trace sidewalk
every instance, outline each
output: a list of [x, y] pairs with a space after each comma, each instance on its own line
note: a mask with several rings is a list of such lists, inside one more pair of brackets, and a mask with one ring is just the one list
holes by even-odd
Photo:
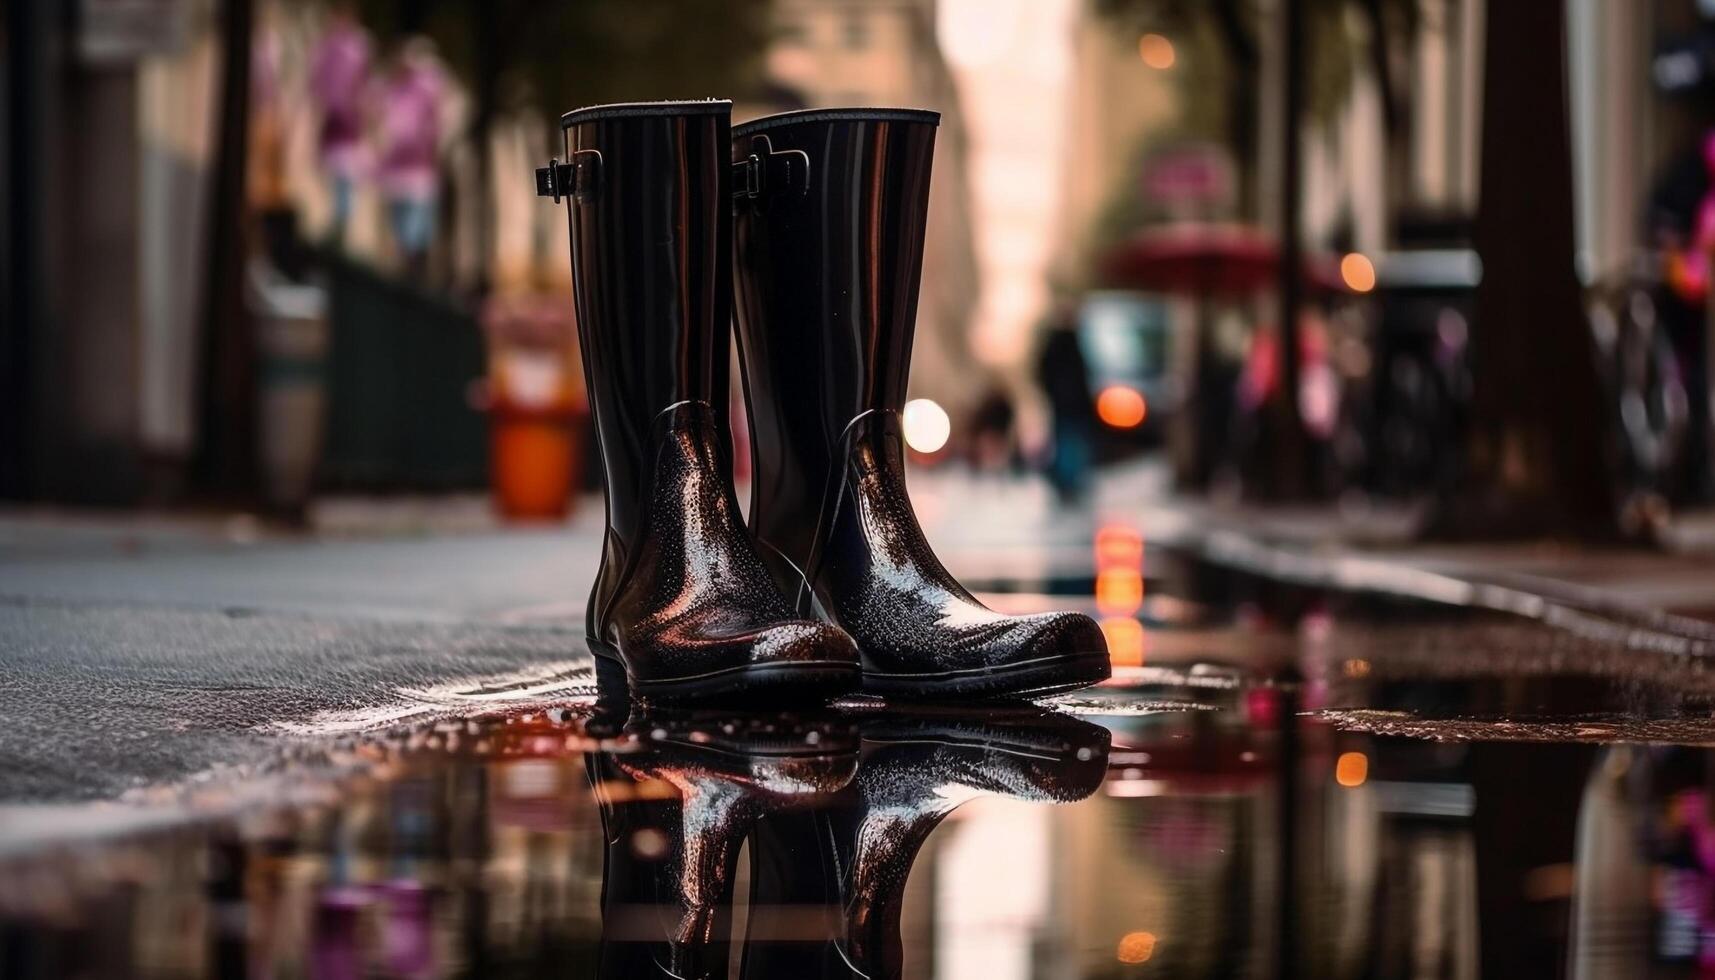
[[1420, 514], [1403, 509], [1352, 514], [1333, 508], [1262, 508], [1176, 500], [1164, 506], [1178, 513], [1176, 543], [1216, 562], [1307, 585], [1379, 593], [1495, 610], [1574, 627], [1590, 625], [1570, 618], [1575, 614], [1599, 617], [1621, 628], [1607, 632], [1616, 641], [1690, 655], [1715, 655], [1715, 514], [1704, 512], [1679, 518], [1663, 549], [1587, 548], [1551, 543], [1447, 544], [1415, 540]]

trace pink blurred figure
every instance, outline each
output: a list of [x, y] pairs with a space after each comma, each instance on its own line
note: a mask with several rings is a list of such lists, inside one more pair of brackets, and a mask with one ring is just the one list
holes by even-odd
[[379, 184], [387, 202], [395, 240], [408, 269], [417, 275], [433, 235], [436, 200], [438, 195], [442, 111], [449, 94], [447, 81], [427, 38], [413, 38], [405, 43], [395, 65], [380, 88], [377, 109], [379, 125]]
[[320, 159], [329, 179], [333, 200], [331, 233], [335, 240], [342, 239], [350, 213], [354, 184], [362, 176], [368, 160], [364, 140], [364, 99], [371, 68], [371, 42], [368, 34], [347, 7], [337, 7], [330, 13], [328, 28], [316, 45], [312, 58], [309, 91], [322, 117], [319, 139]]

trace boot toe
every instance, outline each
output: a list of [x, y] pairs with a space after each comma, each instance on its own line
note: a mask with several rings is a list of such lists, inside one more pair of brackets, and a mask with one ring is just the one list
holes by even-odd
[[803, 704], [820, 703], [856, 688], [859, 682], [859, 663], [855, 644], [842, 630], [816, 621], [786, 620], [759, 626], [722, 629], [704, 620], [647, 639], [634, 638], [626, 659], [632, 691], [648, 700], [723, 699], [755, 699]]
[[1097, 622], [1088, 615], [1072, 612], [1054, 612], [1025, 618], [1038, 621], [1025, 643], [1020, 659], [1036, 659], [1056, 657], [1073, 658], [1091, 656], [1107, 657], [1109, 653], [1105, 636]]
[[811, 620], [795, 620], [775, 624], [757, 631], [749, 640], [750, 652], [749, 659], [752, 665], [823, 664], [848, 666], [855, 670], [860, 662], [856, 643], [843, 631], [831, 625]]
[[943, 650], [903, 659], [906, 670], [865, 670], [864, 691], [886, 697], [920, 699], [952, 696], [987, 698], [1039, 697], [1095, 685], [1112, 675], [1104, 634], [1094, 619], [1079, 613], [1061, 612], [1015, 617], [999, 617], [985, 628], [968, 632]]

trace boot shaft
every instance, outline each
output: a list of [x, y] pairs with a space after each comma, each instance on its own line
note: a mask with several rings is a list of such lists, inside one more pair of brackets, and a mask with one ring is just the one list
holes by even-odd
[[729, 101], [711, 100], [600, 106], [570, 112], [561, 118], [568, 164], [558, 166], [568, 206], [575, 298], [588, 393], [603, 461], [610, 530], [630, 546], [642, 522], [662, 412], [683, 401], [705, 403], [716, 420], [723, 456], [731, 453], [726, 425], [731, 304]]
[[730, 102], [714, 100], [597, 106], [562, 116], [567, 160], [536, 171], [537, 194], [569, 201], [569, 232], [576, 307], [589, 397], [603, 465], [607, 525], [601, 560], [585, 616], [591, 653], [622, 668], [630, 692], [645, 700], [689, 700], [736, 695], [780, 697], [818, 703], [857, 685], [859, 658], [851, 639], [835, 627], [793, 616], [758, 553], [732, 489], [730, 424], [727, 419], [731, 302]]
[[848, 428], [864, 413], [896, 416], [904, 405], [920, 284], [937, 113], [922, 110], [840, 109], [786, 113], [736, 127], [731, 150], [740, 179], [734, 221], [737, 319], [751, 419], [754, 466], [752, 526], [758, 537], [804, 571], [833, 467], [843, 465]]

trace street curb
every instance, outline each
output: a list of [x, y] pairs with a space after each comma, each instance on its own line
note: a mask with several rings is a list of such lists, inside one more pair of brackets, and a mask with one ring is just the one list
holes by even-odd
[[1419, 564], [1400, 559], [1370, 555], [1341, 546], [1313, 547], [1272, 541], [1263, 536], [1228, 528], [1197, 529], [1203, 521], [1185, 521], [1167, 543], [1221, 566], [1292, 584], [1358, 594], [1371, 594], [1502, 613], [1536, 620], [1588, 639], [1671, 656], [1715, 657], [1715, 625], [1658, 609], [1617, 601], [1590, 587], [1524, 574], [1479, 575], [1457, 568], [1456, 563], [1431, 561]]

